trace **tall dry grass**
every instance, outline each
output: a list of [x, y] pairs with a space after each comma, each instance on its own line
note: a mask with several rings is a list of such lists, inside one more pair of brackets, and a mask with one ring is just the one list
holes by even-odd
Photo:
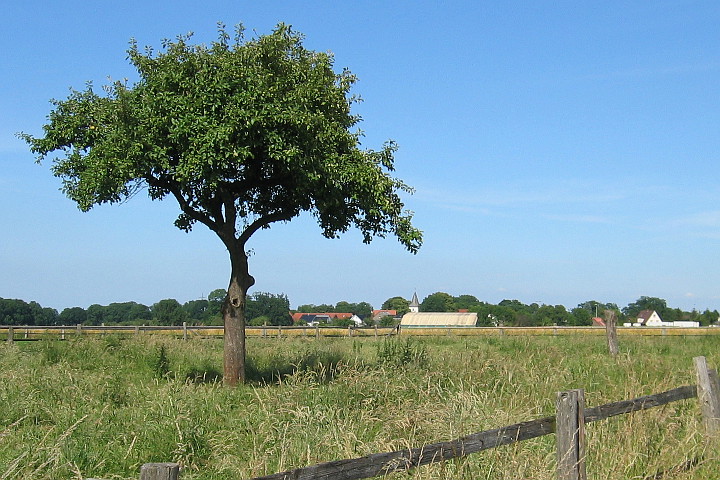
[[[221, 370], [222, 342], [218, 340], [183, 341], [164, 338], [111, 336], [94, 339], [48, 340], [0, 345], [0, 480], [32, 478], [49, 479], [85, 478], [136, 479], [141, 463], [170, 460], [183, 464], [182, 480], [248, 478], [321, 462], [417, 446], [553, 414], [556, 392], [583, 387], [588, 407], [650, 394], [695, 382], [691, 357], [705, 355], [712, 366], [719, 366], [718, 341], [714, 337], [622, 339], [620, 357], [609, 358], [603, 338], [546, 337], [426, 338], [419, 340], [332, 339], [248, 339], [252, 383], [235, 389], [224, 388], [218, 381]], [[704, 438], [697, 400], [691, 400], [587, 425], [588, 478], [613, 479], [712, 479], [720, 469], [720, 459]], [[395, 475], [390, 478], [437, 479], [550, 479], [555, 477], [555, 443], [552, 435]]]

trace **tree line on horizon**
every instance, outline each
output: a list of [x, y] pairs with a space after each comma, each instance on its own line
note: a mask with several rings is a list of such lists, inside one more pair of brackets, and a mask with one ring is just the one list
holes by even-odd
[[[621, 309], [615, 303], [604, 303], [593, 300], [583, 302], [568, 311], [564, 305], [551, 305], [532, 303], [528, 305], [516, 300], [503, 300], [496, 305], [481, 301], [472, 295], [461, 295], [456, 297], [444, 292], [436, 292], [426, 297], [419, 305], [419, 312], [451, 312], [462, 310], [478, 313], [478, 326], [592, 326], [592, 317], [604, 318], [606, 310], [614, 311], [620, 324], [635, 319], [642, 310], [655, 310], [664, 321], [698, 321], [703, 327], [718, 321], [720, 314], [717, 309], [712, 311], [708, 309], [702, 312], [695, 310], [688, 312], [668, 306], [666, 300], [657, 297], [643, 296]], [[403, 302], [401, 296], [388, 300], [388, 305], [399, 305]]]
[[[591, 326], [593, 316], [603, 317], [606, 310], [615, 311], [620, 323], [634, 319], [643, 310], [654, 310], [666, 321], [697, 321], [704, 326], [717, 322], [720, 315], [719, 310], [689, 311], [669, 307], [663, 298], [643, 296], [622, 309], [613, 303], [602, 303], [594, 300], [584, 302], [569, 310], [564, 305], [525, 304], [517, 300], [504, 299], [496, 305], [481, 301], [472, 295], [453, 296], [444, 292], [436, 292], [423, 299], [419, 306], [419, 312], [454, 312], [462, 310], [479, 314], [477, 326]], [[185, 322], [200, 325], [222, 325], [221, 309], [226, 293], [225, 289], [215, 289], [204, 299], [191, 300], [182, 304], [175, 299], [163, 299], [150, 306], [132, 301], [111, 303], [107, 305], [92, 304], [86, 309], [80, 307], [65, 308], [60, 312], [33, 301], [0, 298], [0, 325], [181, 325]], [[354, 303], [343, 301], [332, 304], [303, 304], [292, 310], [287, 295], [258, 292], [247, 297], [248, 325], [293, 325], [291, 313], [352, 313], [363, 319], [368, 326], [373, 324], [373, 306], [367, 302]], [[388, 298], [382, 305], [382, 310], [395, 310], [397, 315], [383, 317], [378, 324], [385, 326], [397, 324], [401, 316], [410, 311], [410, 301], [400, 296]], [[330, 325], [347, 326], [351, 323], [346, 319], [335, 319]]]

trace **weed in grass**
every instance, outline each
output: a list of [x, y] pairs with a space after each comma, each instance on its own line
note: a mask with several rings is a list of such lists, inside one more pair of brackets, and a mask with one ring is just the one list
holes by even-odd
[[426, 367], [429, 362], [429, 357], [425, 345], [409, 337], [399, 339], [393, 338], [387, 339], [377, 344], [377, 360], [380, 365], [399, 367], [409, 366]]
[[60, 341], [52, 338], [45, 338], [40, 341], [41, 353], [41, 361], [43, 365], [53, 365], [59, 363], [64, 357], [65, 349], [63, 349]]
[[156, 377], [163, 379], [169, 375], [170, 371], [170, 363], [165, 345], [166, 344], [161, 344], [156, 355], [152, 360], [151, 367]]

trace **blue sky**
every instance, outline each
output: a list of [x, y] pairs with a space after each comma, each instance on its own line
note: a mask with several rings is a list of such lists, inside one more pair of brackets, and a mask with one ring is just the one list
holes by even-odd
[[39, 135], [53, 98], [66, 98], [69, 88], [134, 76], [125, 54], [130, 38], [160, 48], [160, 40], [193, 31], [197, 42], [214, 41], [218, 21], [266, 34], [281, 20], [305, 34], [307, 48], [334, 52], [336, 69], [347, 67], [360, 78], [354, 91], [365, 99], [355, 110], [363, 116], [364, 146], [376, 149], [388, 138], [399, 143], [396, 174], [417, 190], [405, 199], [426, 239], [420, 253], [411, 256], [394, 239], [377, 239], [368, 247], [354, 231], [337, 240], [325, 240], [311, 218], [304, 217], [259, 233], [252, 241], [251, 271], [257, 281], [253, 291], [287, 294], [293, 307], [303, 303], [369, 302], [376, 307], [393, 295], [424, 297], [436, 291], [474, 295], [493, 304], [507, 298], [571, 307], [590, 299], [624, 306], [643, 295], [665, 298], [672, 308], [720, 309], [720, 210], [717, 183], [720, 166], [720, 3], [713, 1], [462, 1], [254, 2], [246, 1], [102, 2], [47, 2], [31, 1], [2, 3], [0, 94], [0, 297], [32, 300], [56, 309], [133, 300], [149, 305], [163, 298], [196, 299], [228, 284], [229, 261], [220, 241], [200, 227], [188, 235], [172, 226], [178, 209], [172, 201], [153, 202], [139, 196], [123, 205], [99, 207], [83, 214], [59, 192], [60, 181], [51, 175], [48, 162], [38, 166], [24, 143], [13, 136], [20, 131]]

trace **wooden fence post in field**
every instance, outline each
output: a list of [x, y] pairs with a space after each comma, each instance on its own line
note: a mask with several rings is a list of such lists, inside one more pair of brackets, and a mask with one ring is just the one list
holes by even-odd
[[13, 326], [9, 326], [8, 328], [7, 335], [7, 341], [8, 343], [12, 343], [14, 340], [14, 330]]
[[182, 326], [183, 332], [183, 340], [186, 341], [187, 341], [188, 337], [187, 322], [183, 322]]
[[142, 465], [140, 473], [140, 480], [177, 480], [179, 477], [179, 465], [175, 463], [150, 463]]
[[706, 359], [703, 355], [693, 359], [696, 370], [697, 384], [697, 394], [700, 405], [707, 434], [712, 437], [720, 432], [720, 387], [717, 380], [717, 372], [712, 371], [708, 368]]
[[584, 424], [585, 424], [584, 411], [585, 402], [583, 389], [577, 389], [558, 393], [556, 405], [557, 476], [558, 480], [586, 480]]
[[315, 326], [315, 338], [318, 339], [320, 338], [320, 331], [319, 326], [317, 323]]
[[76, 331], [77, 335], [81, 335], [82, 331], [82, 324], [77, 324], [76, 327]]
[[607, 340], [610, 354], [614, 357], [619, 353], [618, 341], [616, 325], [616, 314], [614, 310], [605, 310], [604, 314], [605, 318]]

